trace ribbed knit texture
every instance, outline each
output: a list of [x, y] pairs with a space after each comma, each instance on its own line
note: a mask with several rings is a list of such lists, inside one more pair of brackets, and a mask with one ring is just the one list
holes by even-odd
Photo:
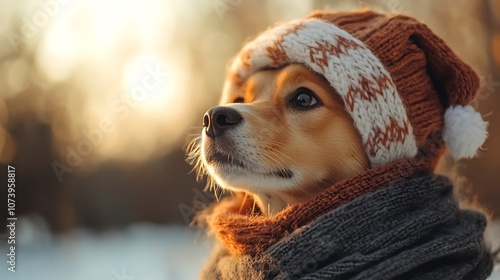
[[216, 253], [202, 274], [202, 279], [372, 279], [421, 279], [479, 280], [486, 279], [492, 270], [492, 260], [483, 243], [483, 232], [487, 221], [483, 214], [473, 211], [459, 209], [453, 195], [452, 184], [443, 176], [422, 176], [415, 178], [401, 181], [393, 185], [358, 198], [334, 210], [327, 212], [311, 223], [297, 230], [289, 236], [270, 247], [263, 253], [253, 256], [235, 256], [222, 249]]
[[[210, 216], [209, 226], [230, 253], [236, 255], [242, 255], [246, 254], [255, 255], [262, 252], [283, 238], [297, 229], [307, 225], [322, 215], [339, 207], [361, 196], [383, 188], [395, 182], [422, 174], [427, 174], [431, 173], [428, 162], [423, 159], [396, 162], [373, 168], [358, 176], [337, 183], [313, 198], [301, 203], [295, 204], [272, 216], [260, 215], [246, 215], [251, 209], [251, 203], [242, 206], [243, 201], [237, 198], [231, 199], [215, 206], [215, 210]], [[229, 202], [234, 205], [228, 207]]]
[[334, 24], [345, 30], [366, 44], [371, 51], [379, 58], [390, 74], [405, 105], [408, 117], [413, 128], [413, 133], [418, 144], [420, 153], [433, 158], [436, 162], [442, 154], [444, 145], [442, 138], [442, 133], [444, 122], [444, 110], [451, 105], [465, 105], [473, 100], [479, 90], [479, 78], [472, 68], [462, 61], [448, 46], [443, 40], [432, 32], [426, 25], [415, 19], [404, 15], [385, 15], [366, 10], [357, 12], [317, 12], [310, 15], [311, 17], [325, 20]]

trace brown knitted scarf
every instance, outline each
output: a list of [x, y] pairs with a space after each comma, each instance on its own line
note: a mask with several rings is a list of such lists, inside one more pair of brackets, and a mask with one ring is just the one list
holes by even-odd
[[290, 206], [275, 215], [268, 216], [243, 214], [249, 213], [253, 203], [238, 196], [217, 205], [212, 211], [208, 222], [210, 228], [231, 254], [236, 255], [255, 255], [262, 252], [294, 231], [310, 223], [320, 216], [337, 208], [365, 194], [370, 193], [402, 180], [428, 173], [432, 173], [434, 165], [427, 160], [420, 158], [410, 160], [400, 161], [373, 168], [358, 176], [339, 182], [312, 198], [304, 202]]

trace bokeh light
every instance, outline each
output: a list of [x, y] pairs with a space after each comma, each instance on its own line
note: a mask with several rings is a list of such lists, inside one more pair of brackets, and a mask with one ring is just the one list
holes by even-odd
[[[88, 239], [77, 236], [80, 230], [106, 234], [110, 232], [127, 234], [127, 229], [140, 227], [147, 222], [160, 227], [135, 237], [151, 236], [151, 232], [163, 232], [164, 227], [175, 225], [186, 227], [189, 222], [178, 209], [181, 204], [192, 205], [202, 192], [204, 182], [196, 183], [190, 167], [184, 160], [183, 146], [188, 138], [199, 133], [204, 112], [218, 103], [228, 63], [244, 43], [274, 23], [302, 17], [317, 9], [351, 10], [369, 7], [384, 12], [401, 12], [422, 20], [449, 44], [457, 54], [476, 69], [482, 78], [483, 88], [474, 104], [484, 114], [488, 114], [490, 136], [480, 157], [471, 161], [455, 163], [448, 156], [443, 160], [440, 172], [453, 175], [471, 197], [477, 196], [478, 202], [486, 208], [493, 218], [498, 218], [500, 192], [497, 183], [500, 160], [500, 114], [495, 113], [500, 101], [500, 0], [420, 0], [340, 0], [336, 1], [270, 0], [212, 0], [208, 1], [134, 0], [7, 0], [0, 2], [0, 165], [13, 164], [19, 169], [19, 192], [18, 215], [28, 218], [25, 235], [30, 244], [39, 244], [33, 236], [44, 236], [31, 227], [41, 223], [48, 240], [63, 235], [82, 247]], [[55, 163], [66, 166], [67, 170], [58, 176], [53, 167]], [[67, 261], [76, 267], [79, 259], [75, 257]], [[0, 219], [5, 222], [5, 213], [0, 213]]]

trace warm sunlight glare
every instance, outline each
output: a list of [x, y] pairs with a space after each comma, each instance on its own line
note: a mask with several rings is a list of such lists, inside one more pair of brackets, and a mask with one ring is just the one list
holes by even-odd
[[158, 56], [150, 55], [141, 55], [131, 60], [125, 68], [122, 77], [122, 87], [132, 99], [140, 104], [140, 109], [149, 111], [149, 113], [154, 113], [151, 111], [162, 110], [166, 110], [169, 102], [174, 101], [171, 99], [180, 99], [183, 97], [175, 94], [176, 91], [175, 80], [171, 75], [175, 75], [165, 60]]
[[[104, 1], [75, 1], [53, 7], [43, 26], [37, 26], [35, 21], [23, 27], [35, 35], [26, 43], [35, 46], [35, 61], [42, 84], [71, 85], [65, 89], [53, 89], [66, 101], [60, 105], [67, 111], [56, 118], [56, 123], [63, 123], [53, 127], [58, 150], [64, 156], [69, 146], [74, 148], [82, 141], [86, 141], [88, 132], [97, 132], [104, 121], [111, 129], [106, 133], [101, 130], [102, 138], [93, 147], [84, 164], [113, 159], [141, 161], [153, 156], [160, 156], [181, 141], [193, 118], [193, 110], [190, 106], [190, 84], [186, 82], [187, 70], [184, 52], [176, 42], [179, 30], [175, 26], [175, 11], [183, 5], [161, 0], [129, 1], [110, 0]], [[9, 82], [14, 87], [23, 89], [22, 81], [17, 73]], [[25, 18], [29, 19], [41, 13], [35, 5], [33, 11], [26, 12]]]

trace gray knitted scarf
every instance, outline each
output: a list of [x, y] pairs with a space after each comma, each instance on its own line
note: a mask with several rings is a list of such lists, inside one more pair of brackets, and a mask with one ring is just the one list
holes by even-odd
[[257, 256], [232, 256], [222, 248], [217, 249], [202, 274], [201, 279], [409, 279], [440, 279], [465, 280], [486, 279], [492, 270], [492, 260], [483, 242], [483, 234], [486, 224], [485, 216], [477, 211], [459, 209], [453, 194], [452, 185], [446, 177], [429, 175], [404, 181], [359, 198], [320, 217], [310, 224], [297, 230], [268, 249], [265, 254]]

